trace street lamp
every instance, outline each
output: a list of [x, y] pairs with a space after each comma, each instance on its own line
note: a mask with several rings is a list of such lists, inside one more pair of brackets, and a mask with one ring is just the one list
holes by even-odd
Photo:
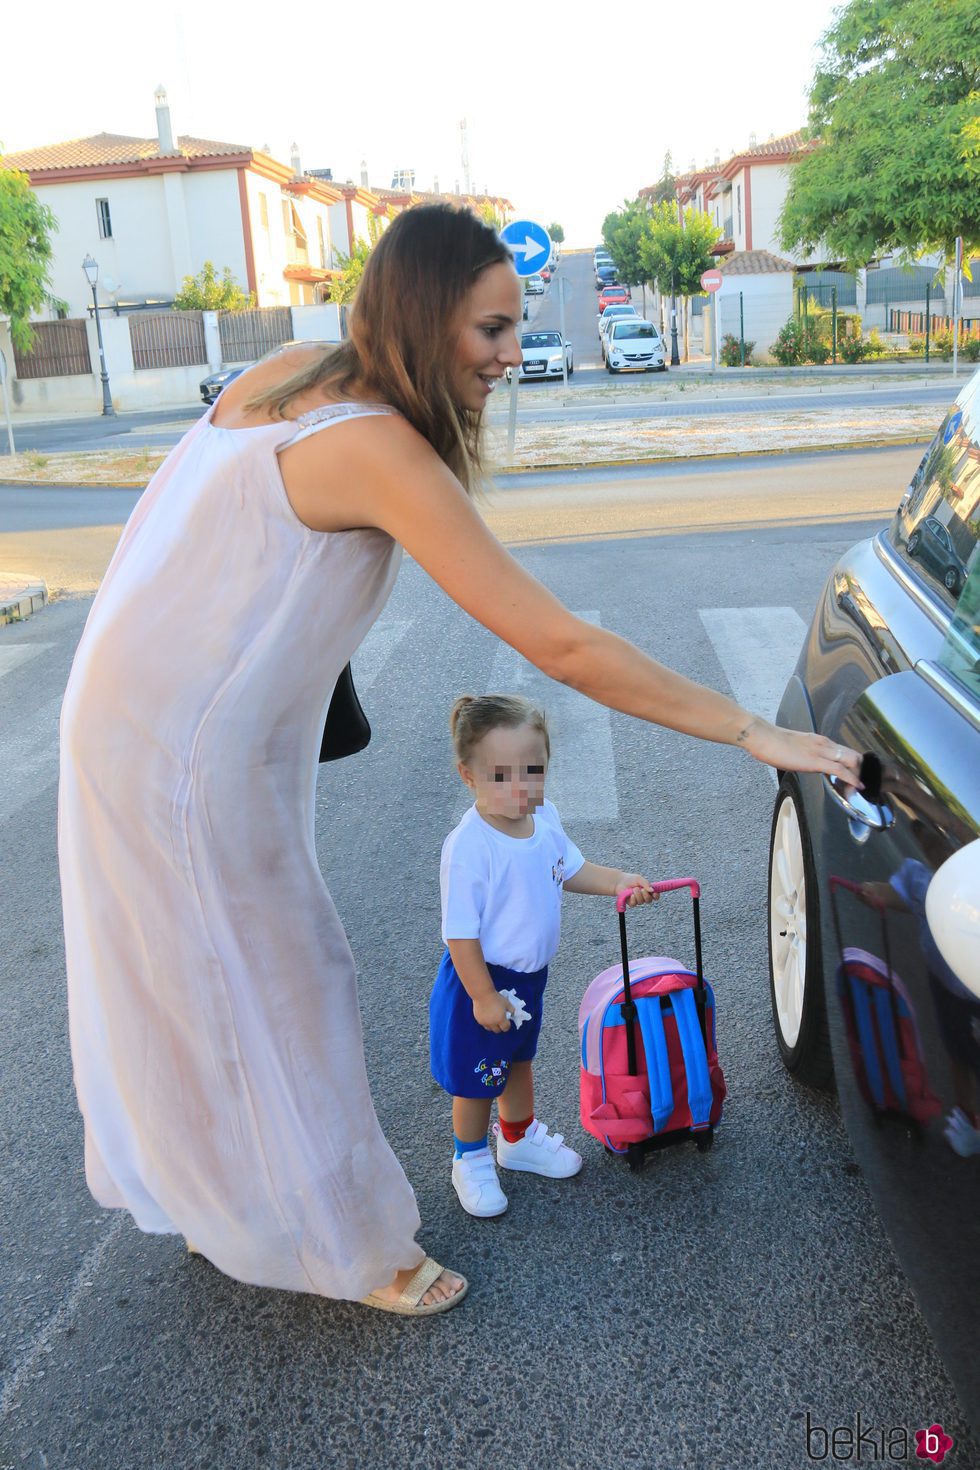
[[89, 253], [82, 262], [82, 268], [92, 290], [95, 322], [96, 326], [100, 359], [103, 402], [102, 416], [114, 416], [115, 412], [111, 400], [97, 296], [97, 287], [99, 268], [95, 259]]
[[680, 362], [678, 347], [677, 318], [676, 307], [675, 279], [672, 271], [671, 292], [671, 349], [670, 366], [678, 366]]

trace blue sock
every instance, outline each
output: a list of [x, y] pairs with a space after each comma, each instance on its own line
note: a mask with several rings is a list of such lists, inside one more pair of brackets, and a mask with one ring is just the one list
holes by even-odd
[[454, 1135], [455, 1152], [454, 1157], [458, 1159], [462, 1158], [464, 1154], [475, 1151], [487, 1148], [488, 1144], [486, 1134], [482, 1139], [475, 1141], [462, 1141]]

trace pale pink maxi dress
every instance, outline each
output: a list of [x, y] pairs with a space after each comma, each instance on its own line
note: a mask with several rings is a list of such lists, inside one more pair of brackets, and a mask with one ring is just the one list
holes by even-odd
[[276, 456], [290, 442], [384, 408], [348, 404], [315, 411], [296, 421], [233, 431], [215, 426], [208, 411], [150, 481], [125, 530], [91, 610], [74, 662], [63, 706], [59, 830], [73, 1071], [84, 1123], [87, 1183], [101, 1206], [127, 1209], [142, 1231], [182, 1233], [227, 1275], [258, 1285], [357, 1299], [423, 1259], [415, 1195], [379, 1127], [367, 1085], [353, 956], [316, 861], [313, 822], [317, 761], [325, 709], [336, 678], [382, 610], [396, 577], [401, 548], [380, 530], [316, 533], [299, 522], [286, 497]]

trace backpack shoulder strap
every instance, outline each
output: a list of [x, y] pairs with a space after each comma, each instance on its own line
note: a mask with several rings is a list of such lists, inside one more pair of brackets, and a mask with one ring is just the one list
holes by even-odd
[[651, 1108], [654, 1132], [660, 1131], [669, 1119], [674, 1109], [674, 1101], [669, 1062], [660, 1001], [658, 996], [638, 998], [635, 1003], [637, 1016], [643, 1041], [650, 1090]]
[[698, 1016], [694, 991], [689, 988], [670, 993], [684, 1060], [687, 1082], [688, 1102], [694, 1129], [708, 1125], [713, 1099], [705, 1043]]

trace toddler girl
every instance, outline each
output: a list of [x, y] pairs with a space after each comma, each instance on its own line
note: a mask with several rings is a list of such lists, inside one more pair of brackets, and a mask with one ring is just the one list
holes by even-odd
[[477, 1217], [499, 1216], [508, 1207], [487, 1142], [491, 1103], [498, 1100], [496, 1162], [502, 1167], [561, 1179], [578, 1173], [583, 1159], [534, 1116], [532, 1066], [540, 1029], [547, 967], [558, 947], [562, 890], [611, 896], [632, 888], [631, 906], [657, 897], [645, 877], [586, 862], [563, 830], [556, 808], [543, 795], [551, 744], [544, 715], [522, 697], [489, 695], [457, 699], [450, 720], [458, 772], [476, 800], [444, 843], [441, 862], [442, 932], [446, 946], [430, 1000], [430, 1054], [433, 1077], [452, 1096], [455, 1142], [452, 1181], [464, 1210]]

